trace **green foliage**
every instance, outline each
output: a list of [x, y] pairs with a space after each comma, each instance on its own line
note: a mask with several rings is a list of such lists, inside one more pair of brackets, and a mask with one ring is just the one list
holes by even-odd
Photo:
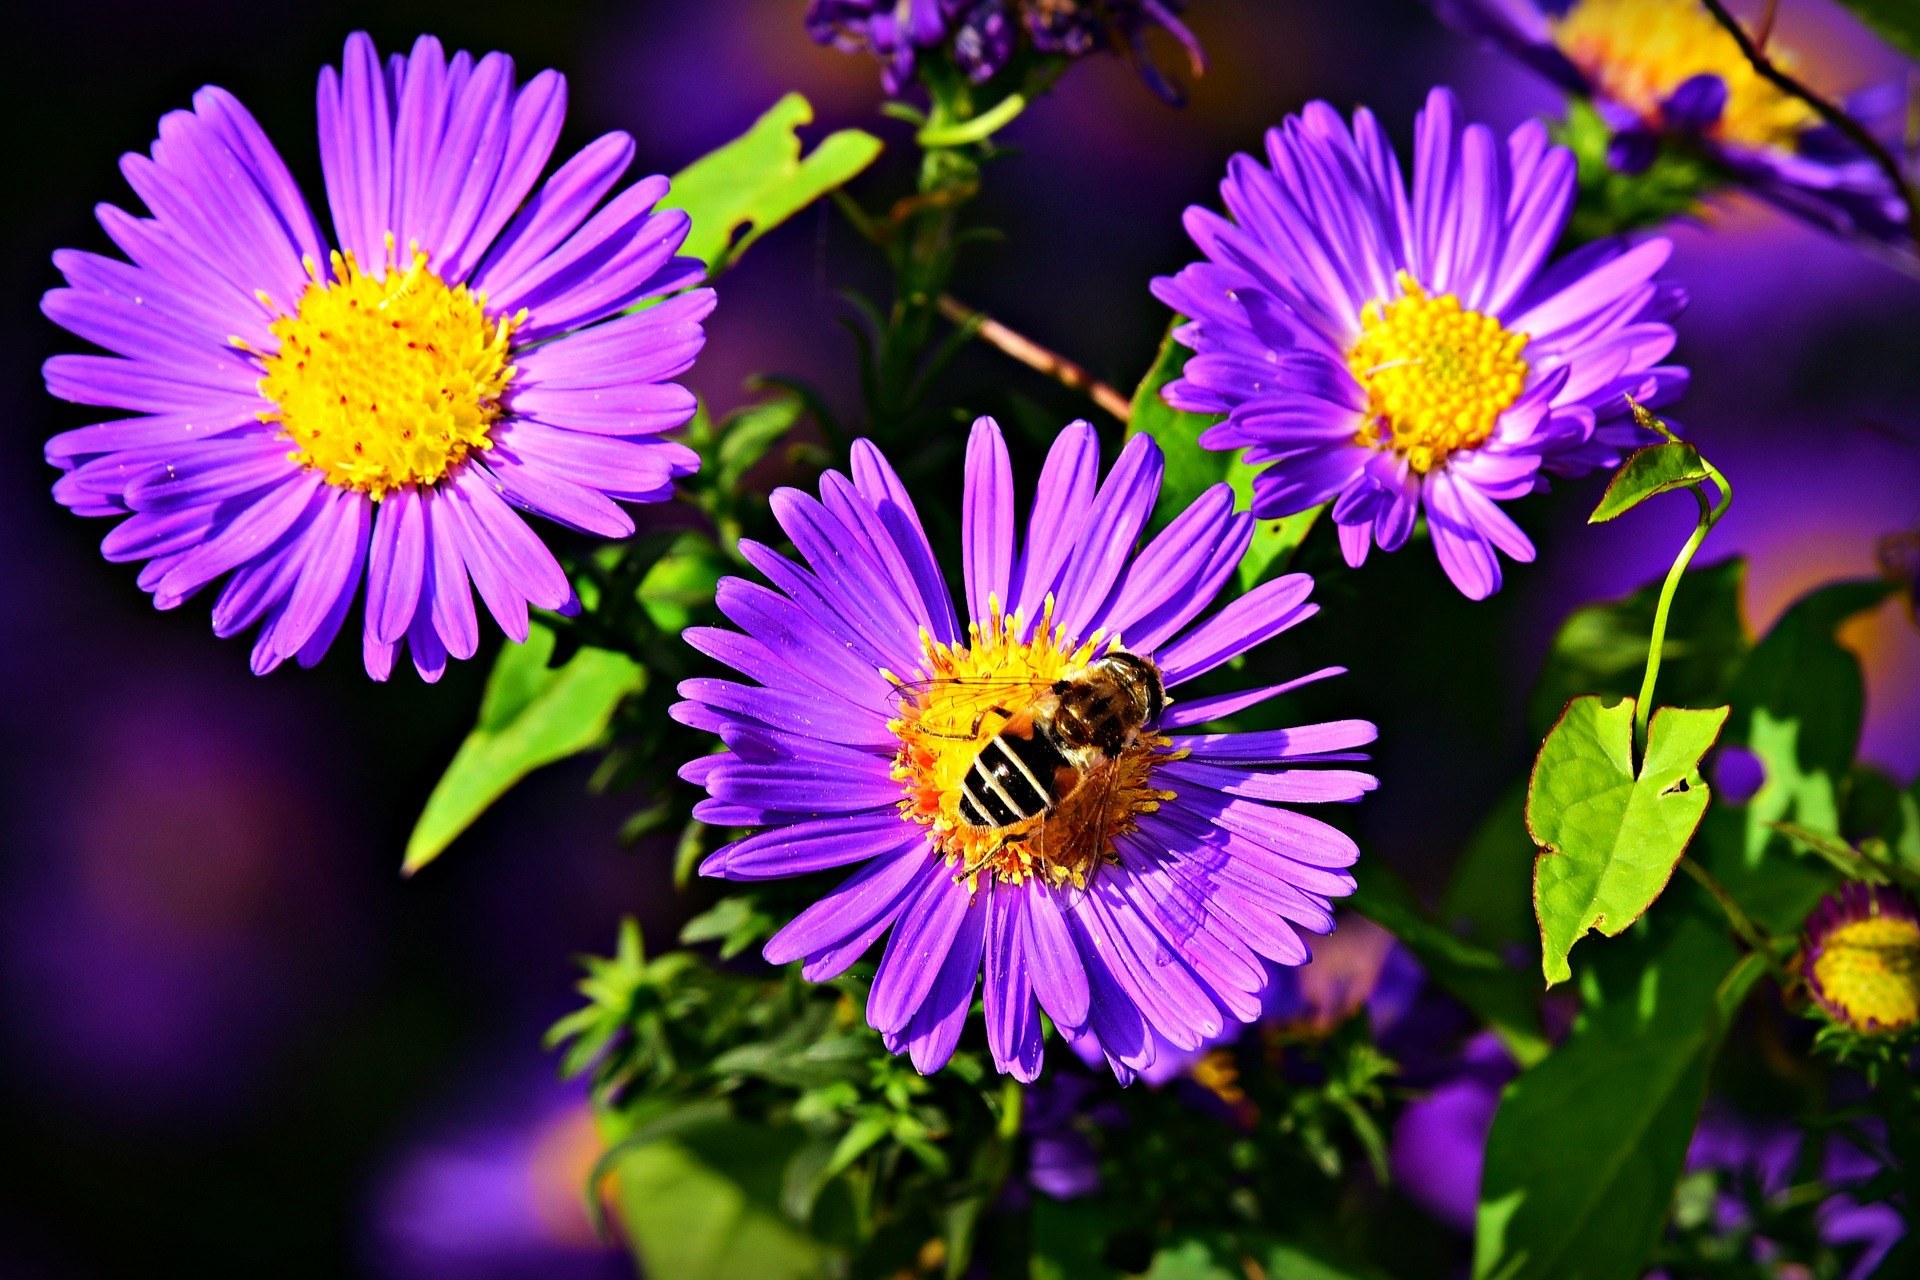
[[1505, 964], [1495, 952], [1460, 936], [1427, 917], [1404, 882], [1376, 858], [1364, 857], [1353, 869], [1358, 887], [1346, 904], [1391, 933], [1419, 959], [1431, 980], [1467, 1005], [1497, 1033], [1518, 1062], [1525, 1064], [1541, 1059], [1548, 1050], [1533, 987], [1527, 975]]
[[1494, 951], [1538, 941], [1530, 890], [1533, 864], [1538, 854], [1525, 825], [1525, 787], [1517, 784], [1497, 801], [1467, 842], [1449, 880], [1441, 902], [1439, 918], [1452, 932]]
[[554, 631], [536, 621], [525, 644], [506, 644], [490, 676], [475, 728], [468, 735], [427, 802], [406, 847], [403, 869], [410, 874], [433, 860], [492, 803], [531, 771], [602, 743], [618, 703], [644, 686], [646, 673], [630, 656], [582, 646], [558, 666], [548, 666], [556, 645]]
[[1705, 1092], [1711, 1061], [1735, 1009], [1761, 970], [1757, 962], [1744, 965], [1709, 900], [1689, 881], [1667, 894], [1660, 913], [1630, 939], [1599, 954], [1585, 988], [1586, 1011], [1564, 1045], [1508, 1086], [1488, 1139], [1475, 1244], [1475, 1280], [1635, 1280], [1658, 1236]]
[[[1156, 354], [1155, 361], [1133, 394], [1127, 435], [1148, 434], [1160, 445], [1165, 462], [1164, 480], [1149, 528], [1161, 529], [1205, 491], [1223, 481], [1232, 485], [1239, 509], [1251, 509], [1253, 495], [1252, 479], [1259, 469], [1246, 464], [1239, 453], [1204, 449], [1199, 443], [1200, 434], [1219, 421], [1219, 417], [1176, 410], [1160, 394], [1166, 384], [1176, 379], [1193, 353], [1178, 342], [1172, 332], [1182, 321], [1175, 317]], [[1284, 571], [1325, 508], [1317, 508], [1278, 519], [1257, 521], [1253, 540], [1237, 571], [1238, 586], [1243, 592]]]
[[[1562, 1046], [1507, 1087], [1488, 1142], [1475, 1249], [1475, 1280], [1629, 1280], [1642, 1274], [1659, 1235], [1725, 1029], [1766, 967], [1766, 957], [1742, 951], [1719, 904], [1700, 885], [1688, 880], [1671, 886], [1645, 918], [1580, 974], [1584, 1011]], [[1794, 606], [1752, 650], [1725, 687], [1731, 711], [1723, 739], [1745, 743], [1762, 756], [1770, 781], [1746, 807], [1712, 806], [1695, 841], [1695, 855], [1753, 923], [1777, 936], [1793, 934], [1834, 878], [1822, 865], [1793, 855], [1769, 823], [1783, 812], [1835, 831], [1834, 779], [1843, 778], [1857, 745], [1861, 709], [1859, 664], [1833, 639], [1836, 626], [1880, 597], [1876, 584], [1843, 584], [1814, 593]], [[1785, 799], [1761, 802], [1777, 786]]]
[[1629, 175], [1614, 168], [1608, 154], [1613, 132], [1590, 103], [1576, 98], [1568, 103], [1568, 116], [1553, 129], [1557, 140], [1575, 153], [1578, 169], [1578, 195], [1562, 245], [1583, 244], [1603, 237], [1654, 226], [1693, 212], [1720, 184], [1721, 178], [1705, 160], [1664, 142], [1646, 171]]
[[619, 1213], [648, 1275], [663, 1280], [726, 1280], [747, 1275], [762, 1280], [794, 1280], [819, 1275], [829, 1251], [785, 1213], [781, 1200], [782, 1170], [794, 1160], [806, 1138], [801, 1131], [740, 1122], [714, 1106], [694, 1120], [675, 1127], [670, 1134], [625, 1149], [613, 1167]]
[[1168, 404], [1161, 394], [1167, 384], [1177, 379], [1193, 352], [1178, 342], [1173, 332], [1181, 322], [1177, 316], [1170, 323], [1154, 361], [1132, 397], [1127, 435], [1144, 434], [1152, 436], [1164, 454], [1165, 471], [1151, 526], [1161, 528], [1189, 506], [1204, 490], [1227, 479], [1229, 468], [1237, 455], [1205, 449], [1198, 443], [1201, 434], [1220, 420], [1217, 416], [1181, 411]]
[[1610, 521], [1658, 494], [1696, 486], [1709, 479], [1709, 472], [1704, 460], [1694, 446], [1683, 441], [1674, 440], [1639, 449], [1628, 458], [1611, 479], [1601, 501], [1588, 520], [1590, 524]]
[[1240, 1259], [1281, 1259], [1281, 1275], [1374, 1275], [1357, 1264], [1344, 1271], [1333, 1260], [1367, 1256], [1365, 1239], [1348, 1239], [1340, 1230], [1343, 1200], [1361, 1169], [1377, 1184], [1387, 1180], [1385, 1122], [1398, 1068], [1375, 1043], [1363, 1011], [1334, 1024], [1258, 1025], [1229, 1047], [1216, 1048], [1186, 1079], [1169, 1088], [1107, 1089], [1079, 1111], [1108, 1116], [1084, 1134], [1100, 1149], [1103, 1187], [1097, 1200], [1061, 1205], [1038, 1200], [1031, 1219], [1032, 1274], [1104, 1280], [1123, 1274], [1188, 1274], [1171, 1268], [1215, 1262], [1242, 1276]]
[[807, 983], [796, 972], [745, 974], [718, 969], [690, 951], [674, 951], [648, 959], [630, 922], [612, 959], [586, 959], [585, 1006], [554, 1026], [548, 1042], [566, 1046], [566, 1070], [591, 1073], [598, 1112], [613, 1142], [594, 1179], [617, 1173], [619, 1210], [648, 1274], [662, 1280], [715, 1280], [723, 1276], [888, 1275], [911, 1262], [928, 1240], [942, 1240], [950, 1258], [971, 1246], [970, 1226], [954, 1214], [969, 1203], [975, 1215], [994, 1200], [1006, 1176], [1016, 1113], [974, 1053], [964, 1050], [937, 1077], [921, 1077], [907, 1059], [891, 1054], [864, 1019], [865, 979], [860, 973], [825, 984]]
[[1632, 698], [1612, 703], [1594, 695], [1576, 698], [1542, 745], [1528, 789], [1527, 826], [1541, 850], [1535, 865], [1534, 901], [1541, 932], [1543, 969], [1549, 985], [1571, 978], [1567, 952], [1592, 928], [1613, 938], [1644, 914], [1665, 887], [1704, 814], [1710, 794], [1698, 767], [1726, 721], [1729, 709], [1687, 710], [1664, 707], [1654, 713], [1644, 761], [1635, 769]]
[[1842, 785], [1850, 773], [1864, 715], [1865, 689], [1857, 658], [1835, 641], [1835, 630], [1848, 619], [1884, 601], [1892, 587], [1879, 581], [1854, 581], [1823, 587], [1796, 602], [1749, 657], [1733, 686], [1734, 715], [1727, 736], [1758, 754], [1766, 766], [1766, 781], [1745, 810], [1742, 870], [1753, 873], [1780, 839], [1770, 824], [1787, 820], [1814, 831], [1839, 835]]
[[1143, 1280], [1242, 1280], [1249, 1276], [1264, 1276], [1271, 1280], [1386, 1280], [1385, 1273], [1366, 1265], [1339, 1260], [1318, 1249], [1275, 1238], [1270, 1233], [1236, 1232], [1205, 1235], [1187, 1234], [1158, 1250]]
[[1843, 4], [1891, 45], [1912, 57], [1920, 58], [1920, 6], [1913, 5], [1912, 0], [1840, 0]]
[[687, 210], [693, 222], [682, 252], [708, 264], [710, 275], [719, 274], [757, 239], [816, 200], [846, 184], [876, 160], [882, 147], [878, 139], [860, 130], [837, 130], [804, 157], [797, 129], [813, 121], [812, 107], [802, 95], [793, 92], [781, 98], [746, 134], [698, 160], [675, 175], [663, 206]]
[[[1655, 582], [1625, 598], [1579, 608], [1556, 633], [1528, 709], [1529, 731], [1542, 737], [1572, 698], [1584, 694], [1627, 696], [1636, 693], [1648, 653], [1649, 637], [1660, 586]], [[1737, 558], [1684, 573], [1672, 604], [1662, 667], [1661, 697], [1664, 704], [1701, 708], [1725, 702], [1729, 683], [1750, 646], [1741, 608], [1746, 572], [1745, 561]]]

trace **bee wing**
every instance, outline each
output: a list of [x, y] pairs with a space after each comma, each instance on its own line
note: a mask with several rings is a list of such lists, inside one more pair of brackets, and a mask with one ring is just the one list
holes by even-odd
[[1081, 871], [1081, 883], [1067, 882], [1064, 888], [1065, 904], [1069, 910], [1079, 907], [1110, 848], [1110, 817], [1112, 792], [1119, 775], [1118, 761], [1103, 758], [1082, 771], [1080, 782], [1066, 797], [1034, 837], [1034, 851], [1050, 865]]
[[[1052, 682], [1041, 678], [939, 677], [897, 682], [890, 695], [892, 715], [899, 717], [911, 706], [920, 706], [919, 723], [921, 732], [929, 736], [965, 741], [988, 739], [1051, 691]], [[939, 687], [942, 696], [931, 706], [924, 695]]]
[[[1075, 908], [1084, 900], [1113, 841], [1111, 794], [1119, 776], [1118, 762], [1106, 761], [1088, 770], [1071, 801], [1085, 800], [1085, 822], [1049, 822], [1039, 837], [1056, 842], [1047, 851], [1057, 863], [1086, 866], [1085, 885], [1068, 884], [1065, 893], [1067, 907]], [[1115, 850], [1114, 856], [1128, 865], [1140, 908], [1151, 911], [1167, 934], [1177, 942], [1194, 936], [1207, 925], [1209, 893], [1202, 882], [1206, 873], [1188, 861], [1140, 854], [1137, 850], [1124, 855]]]

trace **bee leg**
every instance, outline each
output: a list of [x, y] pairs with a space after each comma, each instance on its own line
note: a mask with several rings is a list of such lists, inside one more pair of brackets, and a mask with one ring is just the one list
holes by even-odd
[[996, 705], [980, 712], [973, 722], [969, 736], [974, 738], [978, 737], [989, 715], [999, 715], [1005, 720], [1013, 719], [1013, 713], [1003, 705]]

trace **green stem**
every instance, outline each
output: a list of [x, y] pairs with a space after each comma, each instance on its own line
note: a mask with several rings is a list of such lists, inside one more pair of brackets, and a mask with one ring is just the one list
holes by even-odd
[[1669, 570], [1658, 598], [1650, 636], [1649, 650], [1634, 717], [1634, 741], [1637, 754], [1644, 755], [1650, 718], [1672, 602], [1680, 582], [1692, 559], [1711, 530], [1724, 515], [1732, 500], [1732, 487], [1723, 474], [1703, 457], [1701, 461], [1719, 492], [1719, 500], [1711, 505], [1699, 486], [1692, 489], [1700, 508], [1700, 515], [1695, 529], [1681, 549]]
[[1750, 949], [1764, 961], [1775, 979], [1783, 988], [1790, 986], [1794, 979], [1781, 960], [1779, 950], [1774, 941], [1745, 911], [1731, 893], [1701, 864], [1690, 856], [1683, 855], [1678, 865], [1713, 898], [1727, 918], [1734, 931]]

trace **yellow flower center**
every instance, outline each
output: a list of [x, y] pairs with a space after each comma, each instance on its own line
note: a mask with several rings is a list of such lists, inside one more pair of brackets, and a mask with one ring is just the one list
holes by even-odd
[[1022, 614], [1004, 616], [994, 599], [987, 625], [971, 624], [968, 644], [941, 644], [922, 632], [922, 678], [907, 680], [888, 675], [899, 688], [898, 715], [889, 725], [901, 741], [891, 775], [904, 784], [901, 813], [926, 827], [957, 876], [973, 886], [982, 872], [1013, 884], [1038, 875], [1050, 884], [1083, 887], [1098, 864], [1113, 859], [1113, 839], [1134, 829], [1138, 815], [1155, 810], [1173, 795], [1150, 785], [1155, 764], [1180, 757], [1166, 737], [1146, 731], [1100, 773], [1067, 790], [1050, 810], [997, 830], [969, 824], [960, 815], [963, 782], [981, 750], [1012, 722], [1024, 722], [1035, 704], [1047, 698], [1056, 681], [1079, 678], [1105, 645], [1102, 631], [1078, 642], [1052, 623], [1053, 602], [1049, 596], [1040, 623], [1025, 640]]
[[[1790, 147], [1802, 131], [1818, 121], [1811, 108], [1759, 77], [1732, 38], [1705, 7], [1690, 0], [1581, 0], [1552, 24], [1553, 39], [1562, 51], [1598, 88], [1602, 95], [1627, 107], [1651, 124], [1660, 124], [1662, 103], [1684, 82], [1702, 73], [1718, 76], [1728, 88], [1727, 103], [1712, 136], [1754, 146]], [[1770, 60], [1792, 72], [1796, 60], [1777, 48], [1769, 48]]]
[[350, 252], [332, 254], [330, 282], [308, 260], [309, 281], [293, 314], [280, 317], [271, 327], [280, 351], [266, 358], [259, 391], [274, 406], [260, 415], [281, 424], [294, 445], [293, 460], [321, 471], [328, 484], [369, 493], [375, 501], [403, 485], [433, 485], [473, 451], [490, 448], [489, 428], [502, 414], [501, 400], [516, 369], [508, 363], [510, 335], [523, 316], [488, 318], [484, 296], [445, 283], [416, 249], [404, 270], [393, 263], [392, 237], [388, 239], [389, 268], [380, 276], [364, 272]]
[[1476, 447], [1490, 438], [1500, 416], [1521, 395], [1529, 370], [1521, 355], [1529, 336], [1507, 331], [1494, 317], [1467, 309], [1451, 294], [1431, 296], [1404, 271], [1397, 278], [1404, 293], [1392, 301], [1370, 300], [1361, 313], [1361, 335], [1347, 356], [1348, 368], [1368, 393], [1367, 421], [1356, 436], [1358, 443], [1393, 451], [1405, 458], [1412, 470], [1423, 473], [1443, 464], [1452, 451]]
[[1840, 1011], [1847, 1023], [1857, 1029], [1884, 1032], [1902, 1031], [1920, 1022], [1920, 925], [1903, 916], [1874, 915], [1837, 926], [1827, 936], [1811, 967], [1813, 982], [1829, 1003]]

